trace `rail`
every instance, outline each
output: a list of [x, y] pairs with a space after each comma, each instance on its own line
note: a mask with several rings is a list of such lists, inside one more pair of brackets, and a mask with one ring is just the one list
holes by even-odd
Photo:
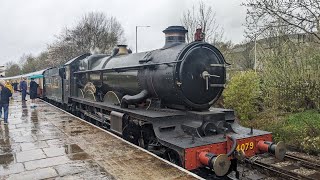
[[[280, 176], [284, 178], [292, 179], [297, 180], [303, 179], [310, 180], [317, 180], [320, 174], [319, 172], [319, 168], [320, 164], [316, 162], [310, 162], [310, 160], [305, 159], [289, 154], [288, 153], [285, 157], [285, 161], [292, 162], [291, 166], [297, 166], [294, 168], [286, 168], [286, 166], [280, 167], [274, 165], [274, 163], [269, 163], [263, 162], [261, 158], [260, 160], [258, 157], [247, 159], [246, 158], [245, 162], [250, 164], [263, 170], [266, 170], [272, 173], [278, 174]], [[299, 169], [302, 167], [306, 168], [309, 170], [316, 170], [316, 172], [311, 174], [306, 174], [298, 173], [298, 171], [294, 171]]]
[[315, 161], [313, 161], [306, 159], [290, 154], [286, 154], [285, 157], [285, 159], [290, 160], [292, 160], [300, 162], [301, 165], [307, 168], [312, 169], [319, 171], [320, 171], [320, 163]]

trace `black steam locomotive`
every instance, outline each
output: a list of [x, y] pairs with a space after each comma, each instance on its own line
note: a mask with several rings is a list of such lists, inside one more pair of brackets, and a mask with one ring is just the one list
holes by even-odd
[[63, 67], [47, 69], [44, 73], [44, 96], [47, 101], [62, 107], [84, 119], [92, 121], [106, 128], [127, 140], [144, 148], [164, 158], [189, 170], [210, 169], [214, 171], [217, 176], [223, 176], [232, 170], [236, 170], [237, 158], [253, 156], [258, 153], [269, 152], [282, 159], [285, 153], [285, 148], [282, 143], [274, 144], [270, 132], [244, 128], [235, 122], [234, 111], [228, 109], [210, 108], [221, 95], [226, 83], [226, 63], [223, 56], [218, 49], [207, 43], [200, 41], [185, 44], [185, 34], [187, 30], [180, 26], [171, 26], [164, 30], [166, 41], [165, 46], [159, 49], [147, 52], [132, 54], [128, 50], [125, 45], [120, 45], [114, 49], [112, 55], [100, 54], [84, 54], [69, 61]]

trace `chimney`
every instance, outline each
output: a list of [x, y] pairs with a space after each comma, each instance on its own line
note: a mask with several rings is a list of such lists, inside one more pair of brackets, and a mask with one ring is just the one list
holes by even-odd
[[165, 33], [165, 46], [163, 47], [169, 47], [176, 44], [185, 43], [185, 35], [188, 31], [182, 26], [170, 26], [164, 30], [163, 31], [164, 35]]
[[118, 55], [123, 55], [130, 54], [128, 52], [127, 45], [118, 45], [116, 46], [120, 49], [119, 50], [117, 54]]

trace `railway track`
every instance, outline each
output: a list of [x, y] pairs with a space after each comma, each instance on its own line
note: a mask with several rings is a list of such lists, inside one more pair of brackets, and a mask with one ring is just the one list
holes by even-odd
[[285, 157], [284, 161], [279, 161], [273, 157], [269, 157], [265, 158], [260, 156], [257, 156], [253, 158], [247, 159], [246, 162], [260, 169], [260, 170], [267, 171], [268, 175], [274, 176], [276, 175], [284, 179], [288, 179], [299, 180], [303, 179], [310, 180], [318, 180], [320, 177], [320, 162], [318, 161], [313, 161], [309, 159], [302, 158], [298, 156], [291, 154], [287, 154]]
[[289, 160], [293, 160], [298, 162], [302, 165], [301, 166], [311, 169], [313, 169], [319, 171], [320, 171], [320, 162], [314, 161], [312, 161], [309, 159], [302, 158], [292, 154], [286, 154], [285, 157], [285, 159]]

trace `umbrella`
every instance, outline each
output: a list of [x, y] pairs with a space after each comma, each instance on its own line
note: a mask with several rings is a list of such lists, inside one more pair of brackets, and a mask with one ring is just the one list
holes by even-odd
[[28, 79], [34, 79], [43, 78], [43, 75], [39, 74], [37, 75], [33, 75], [28, 77]]

